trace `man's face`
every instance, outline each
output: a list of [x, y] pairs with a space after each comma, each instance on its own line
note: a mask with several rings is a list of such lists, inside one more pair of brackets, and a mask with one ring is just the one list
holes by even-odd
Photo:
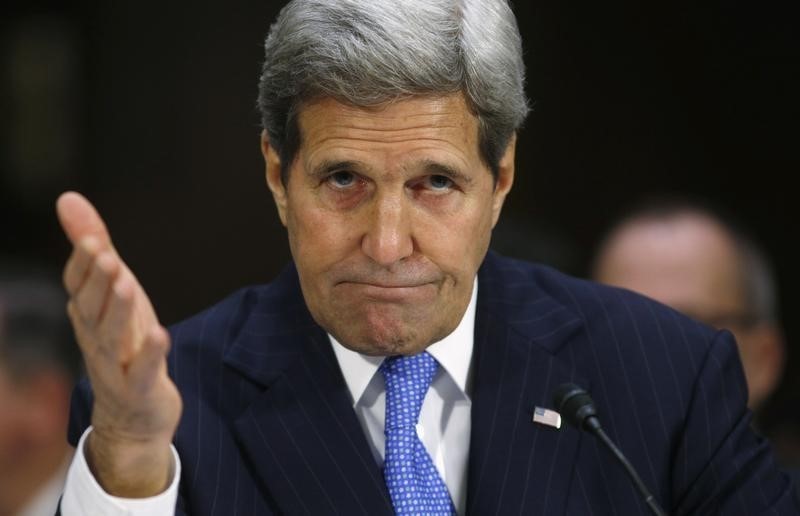
[[285, 187], [280, 180], [280, 160], [264, 137], [261, 144], [267, 161], [267, 180], [275, 198], [282, 222], [287, 227], [291, 251], [297, 267], [304, 298], [315, 320], [345, 346], [370, 355], [414, 354], [451, 333], [460, 322], [471, 296], [475, 274], [486, 253], [491, 232], [513, 179], [513, 139], [501, 163], [497, 184], [479, 155], [477, 119], [469, 112], [461, 94], [438, 97], [416, 97], [369, 109], [354, 107], [327, 98], [305, 105], [300, 112], [299, 125], [302, 141]]

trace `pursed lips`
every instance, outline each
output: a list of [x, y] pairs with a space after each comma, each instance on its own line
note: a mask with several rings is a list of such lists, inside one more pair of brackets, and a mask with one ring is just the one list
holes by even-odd
[[337, 287], [343, 287], [349, 290], [352, 289], [366, 298], [379, 301], [404, 301], [421, 300], [428, 297], [436, 291], [435, 286], [433, 282], [426, 282], [422, 283], [416, 282], [412, 283], [347, 281], [337, 283]]

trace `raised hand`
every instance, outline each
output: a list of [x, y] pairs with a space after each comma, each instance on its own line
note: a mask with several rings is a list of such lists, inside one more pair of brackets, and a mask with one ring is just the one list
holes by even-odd
[[126, 497], [152, 496], [164, 490], [172, 477], [172, 460], [169, 444], [176, 430], [182, 408], [180, 395], [167, 373], [166, 357], [169, 347], [169, 335], [158, 320], [149, 298], [133, 274], [114, 249], [106, 226], [93, 206], [81, 194], [66, 192], [57, 200], [57, 211], [60, 222], [74, 249], [64, 269], [64, 283], [70, 297], [68, 313], [84, 358], [94, 394], [92, 424], [94, 428], [87, 441], [86, 456], [95, 477], [109, 494]]

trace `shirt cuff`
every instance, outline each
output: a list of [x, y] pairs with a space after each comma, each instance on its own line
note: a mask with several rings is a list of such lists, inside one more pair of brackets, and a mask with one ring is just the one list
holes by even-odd
[[164, 491], [156, 496], [145, 498], [120, 498], [106, 493], [94, 477], [85, 458], [84, 451], [84, 443], [92, 429], [91, 425], [83, 434], [79, 442], [67, 475], [64, 492], [61, 502], [61, 516], [103, 515], [108, 516], [165, 516], [174, 514], [177, 500], [179, 480], [181, 473], [181, 464], [175, 447], [170, 445], [174, 460], [173, 477], [169, 487]]

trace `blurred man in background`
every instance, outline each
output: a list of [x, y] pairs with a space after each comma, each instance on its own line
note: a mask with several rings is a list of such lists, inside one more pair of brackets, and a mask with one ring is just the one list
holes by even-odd
[[80, 360], [64, 311], [65, 297], [57, 281], [38, 274], [12, 272], [6, 267], [0, 267], [0, 374], [0, 516], [41, 516], [55, 513], [72, 451], [65, 438], [71, 388], [79, 372]]
[[770, 410], [767, 418], [765, 403], [775, 391], [780, 382], [786, 360], [786, 347], [778, 315], [778, 296], [775, 276], [763, 250], [734, 224], [701, 203], [672, 200], [659, 200], [643, 204], [614, 225], [598, 249], [593, 268], [593, 278], [601, 282], [643, 293], [711, 326], [730, 330], [736, 338], [748, 386], [750, 407], [755, 413], [758, 426], [770, 439], [779, 462], [788, 469], [800, 491], [800, 444], [794, 410]]
[[615, 225], [599, 248], [593, 268], [593, 278], [601, 282], [629, 289], [647, 295], [713, 327], [729, 329], [736, 337], [748, 385], [750, 409], [757, 410], [776, 388], [782, 375], [785, 358], [784, 341], [777, 314], [777, 295], [773, 272], [762, 250], [747, 236], [709, 209], [695, 203], [665, 200], [642, 205]]

